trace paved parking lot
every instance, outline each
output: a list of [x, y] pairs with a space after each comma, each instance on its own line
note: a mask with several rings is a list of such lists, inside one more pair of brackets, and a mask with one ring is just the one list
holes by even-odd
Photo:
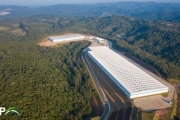
[[166, 101], [162, 95], [152, 95], [154, 96], [150, 96], [139, 98], [134, 99], [136, 100], [135, 106], [136, 106], [146, 111], [149, 111], [161, 109], [171, 107], [171, 105]]
[[172, 107], [172, 105], [168, 102], [171, 100], [173, 100], [174, 92], [174, 86], [173, 86], [166, 81], [161, 78], [160, 78], [152, 73], [146, 70], [143, 71], [147, 72], [150, 75], [155, 78], [159, 81], [165, 85], [169, 88], [169, 92], [168, 97], [163, 97], [163, 96], [159, 94], [160, 95], [146, 96], [148, 97], [137, 98], [135, 99], [136, 101], [135, 105], [138, 107], [139, 107], [146, 111], [153, 110], [155, 110], [165, 108]]

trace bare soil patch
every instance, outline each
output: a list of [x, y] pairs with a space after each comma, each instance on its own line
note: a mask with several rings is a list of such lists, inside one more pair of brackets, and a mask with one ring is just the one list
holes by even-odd
[[38, 44], [38, 45], [43, 46], [55, 46], [57, 44], [55, 43], [54, 43], [48, 40], [48, 38], [45, 39], [39, 43]]
[[108, 31], [112, 30], [112, 26], [107, 26], [109, 27], [104, 28], [104, 31], [108, 32]]
[[12, 31], [11, 32], [15, 35], [19, 36], [23, 36], [26, 35], [26, 31], [25, 33], [22, 29], [18, 28], [19, 29], [16, 29]]
[[1, 26], [0, 25], [0, 30], [4, 31], [9, 29], [9, 27]]

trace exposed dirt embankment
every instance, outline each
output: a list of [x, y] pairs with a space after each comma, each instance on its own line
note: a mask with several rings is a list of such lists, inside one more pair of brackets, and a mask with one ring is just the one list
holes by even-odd
[[100, 96], [95, 96], [97, 97], [93, 97], [90, 102], [91, 107], [93, 112], [93, 116], [101, 116], [102, 115], [104, 110], [104, 106], [101, 101], [99, 97]]
[[38, 45], [43, 46], [55, 46], [56, 44], [48, 40], [48, 38], [45, 38], [44, 40], [39, 43], [38, 44]]

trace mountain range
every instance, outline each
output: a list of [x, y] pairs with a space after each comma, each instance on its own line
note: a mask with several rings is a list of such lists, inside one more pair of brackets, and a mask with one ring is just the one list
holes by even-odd
[[165, 3], [145, 2], [118, 2], [116, 3], [108, 3], [88, 4], [62, 4], [50, 6], [45, 6], [33, 8], [32, 7], [18, 6], [0, 6], [0, 18], [6, 18], [23, 17], [41, 14], [50, 15], [56, 15], [66, 17], [76, 17], [83, 16], [87, 17], [98, 16], [121, 15], [131, 16], [141, 18], [143, 19], [156, 20], [180, 21], [180, 3]]

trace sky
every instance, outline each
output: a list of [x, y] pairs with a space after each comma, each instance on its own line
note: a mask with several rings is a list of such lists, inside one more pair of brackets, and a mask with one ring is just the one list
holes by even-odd
[[154, 2], [179, 2], [180, 4], [180, 0], [0, 0], [0, 5], [11, 5], [32, 6], [32, 5], [39, 6], [48, 5], [63, 4], [86, 4], [99, 3], [114, 2], [130, 1], [143, 2], [153, 1]]

